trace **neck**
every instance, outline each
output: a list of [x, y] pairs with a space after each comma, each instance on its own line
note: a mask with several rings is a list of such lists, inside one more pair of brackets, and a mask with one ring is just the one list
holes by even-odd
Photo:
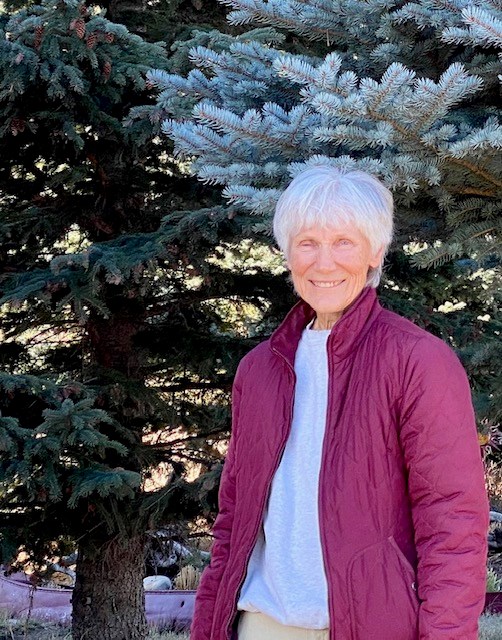
[[340, 313], [332, 313], [330, 314], [318, 314], [315, 319], [314, 323], [312, 327], [315, 330], [331, 330], [334, 325], [340, 318], [342, 314]]

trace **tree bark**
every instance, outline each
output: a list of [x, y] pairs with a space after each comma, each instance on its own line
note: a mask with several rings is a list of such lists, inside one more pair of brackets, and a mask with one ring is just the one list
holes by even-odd
[[144, 542], [142, 538], [105, 540], [91, 535], [79, 545], [76, 583], [73, 594], [72, 640], [145, 640], [147, 631], [144, 603], [143, 577], [144, 573]]

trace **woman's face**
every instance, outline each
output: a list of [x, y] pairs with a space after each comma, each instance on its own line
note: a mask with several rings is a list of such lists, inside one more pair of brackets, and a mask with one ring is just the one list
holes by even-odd
[[342, 315], [344, 311], [358, 296], [366, 285], [368, 271], [370, 267], [375, 268], [380, 264], [383, 249], [373, 252], [368, 239], [352, 224], [333, 227], [312, 227], [301, 230], [290, 242], [288, 264], [296, 292], [315, 310], [318, 318], [332, 320], [331, 325]]

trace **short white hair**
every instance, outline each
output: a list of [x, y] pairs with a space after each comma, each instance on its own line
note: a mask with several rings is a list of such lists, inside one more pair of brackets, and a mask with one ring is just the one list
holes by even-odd
[[316, 226], [327, 228], [349, 223], [354, 224], [368, 240], [373, 251], [383, 248], [381, 263], [377, 268], [369, 268], [367, 286], [377, 287], [381, 277], [383, 261], [392, 240], [393, 230], [393, 198], [391, 192], [376, 177], [358, 170], [343, 172], [336, 167], [318, 166], [307, 169], [296, 176], [281, 195], [277, 203], [273, 223], [274, 235], [279, 246], [287, 258], [291, 239], [303, 229]]

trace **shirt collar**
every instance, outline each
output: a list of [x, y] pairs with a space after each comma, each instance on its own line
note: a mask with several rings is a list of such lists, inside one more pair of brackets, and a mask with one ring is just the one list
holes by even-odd
[[[328, 344], [331, 356], [335, 360], [343, 360], [355, 349], [382, 309], [378, 301], [375, 288], [366, 287], [339, 320], [334, 325], [328, 339]], [[289, 364], [293, 367], [296, 352], [303, 330], [314, 317], [316, 312], [303, 300], [295, 305], [286, 316], [284, 320], [273, 333], [270, 339], [270, 345], [273, 351], [285, 358]]]

